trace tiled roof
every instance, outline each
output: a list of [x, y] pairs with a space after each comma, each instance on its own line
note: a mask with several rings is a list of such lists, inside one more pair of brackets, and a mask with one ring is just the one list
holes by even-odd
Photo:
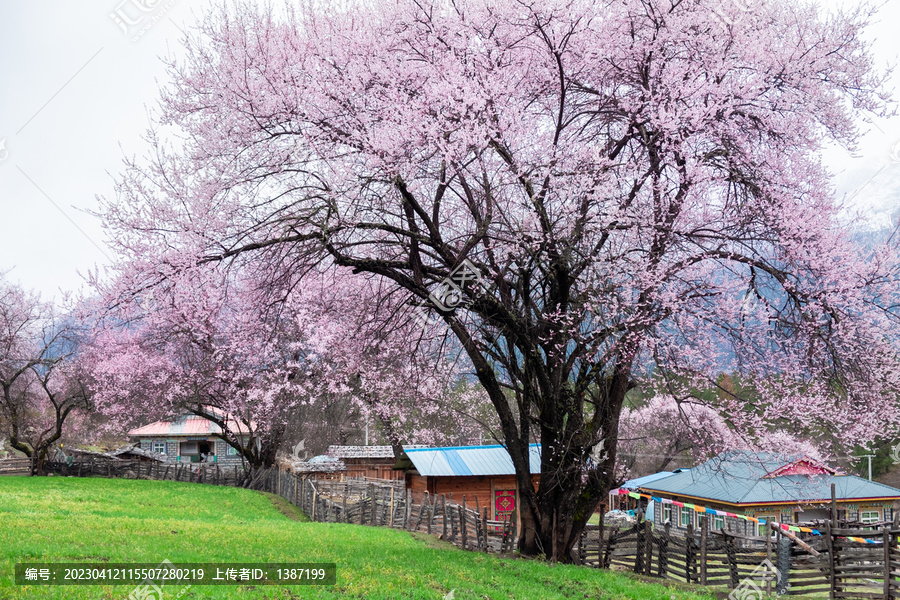
[[713, 500], [736, 504], [784, 503], [799, 502], [831, 502], [830, 484], [835, 483], [837, 499], [900, 498], [900, 490], [851, 475], [786, 475], [774, 477], [770, 475], [791, 462], [773, 454], [742, 451], [726, 452], [688, 471], [675, 474], [641, 485], [641, 490]]
[[[472, 476], [495, 475], [515, 475], [512, 461], [506, 448], [499, 445], [485, 446], [437, 447], [415, 448], [405, 447], [404, 452], [421, 476]], [[529, 448], [530, 452], [530, 470], [532, 474], [540, 473], [540, 444], [531, 444]]]
[[394, 455], [391, 445], [367, 446], [350, 446], [332, 445], [328, 447], [326, 454], [333, 457], [338, 458], [388, 458], [393, 459]]
[[[365, 446], [352, 446], [330, 445], [326, 453], [327, 455], [342, 459], [353, 458], [377, 458], [394, 459], [394, 454], [391, 445]], [[403, 447], [413, 449], [428, 447], [423, 445], [406, 445]]]
[[[172, 436], [197, 436], [217, 434], [221, 433], [221, 429], [218, 425], [207, 419], [199, 416], [189, 414], [176, 417], [170, 420], [162, 420], [128, 431], [130, 436], [153, 436], [157, 437]], [[235, 419], [229, 418], [230, 428], [236, 433], [248, 433], [245, 426]], [[250, 423], [254, 428], [256, 424]]]
[[346, 464], [339, 460], [323, 460], [315, 461], [311, 458], [310, 461], [302, 462], [293, 462], [292, 467], [294, 473], [332, 472], [346, 471]]

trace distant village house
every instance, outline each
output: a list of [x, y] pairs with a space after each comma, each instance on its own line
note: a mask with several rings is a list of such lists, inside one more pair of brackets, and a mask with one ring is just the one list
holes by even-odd
[[[169, 462], [204, 462], [227, 466], [242, 464], [242, 458], [238, 451], [219, 436], [223, 431], [217, 424], [205, 418], [192, 414], [184, 414], [171, 419], [158, 421], [129, 431], [128, 435], [137, 440], [141, 449], [166, 457]], [[239, 435], [243, 446], [251, 442], [251, 432], [231, 416], [228, 421], [229, 430]]]
[[[764, 534], [765, 525], [757, 524], [757, 520], [799, 525], [819, 522], [831, 518], [831, 485], [835, 486], [835, 502], [839, 520], [869, 524], [893, 520], [900, 503], [900, 490], [839, 471], [821, 462], [805, 456], [787, 460], [774, 454], [759, 452], [733, 451], [724, 453], [692, 469], [681, 469], [676, 472], [662, 472], [628, 482], [622, 487], [625, 497], [629, 491], [651, 496], [631, 503], [631, 507], [640, 507], [653, 522], [662, 524], [668, 521], [675, 528], [698, 527], [703, 516], [710, 517], [709, 527], [750, 535]], [[618, 499], [612, 497], [611, 506]]]
[[[488, 508], [488, 519], [495, 520], [518, 519], [519, 493], [512, 461], [506, 448], [499, 445], [478, 446], [405, 448], [396, 467], [402, 469], [407, 488], [417, 497], [427, 492], [432, 496], [445, 495], [456, 503], [461, 503], [464, 497], [468, 508]], [[530, 444], [530, 469], [533, 483], [537, 487], [540, 471], [540, 444]]]

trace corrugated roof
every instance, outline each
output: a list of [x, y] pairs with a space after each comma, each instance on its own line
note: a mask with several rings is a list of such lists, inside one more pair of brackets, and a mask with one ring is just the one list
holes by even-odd
[[[132, 436], [174, 436], [209, 435], [221, 433], [221, 429], [218, 425], [207, 419], [196, 415], [189, 414], [179, 416], [171, 420], [161, 420], [129, 431], [128, 434]], [[228, 423], [235, 433], [246, 432], [244, 427], [235, 419], [231, 418]]]
[[[405, 448], [404, 452], [419, 473], [424, 476], [466, 476], [511, 475], [515, 473], [512, 461], [505, 447], [498, 445], [484, 446], [439, 447], [425, 448]], [[540, 474], [540, 444], [531, 444], [529, 448], [530, 452], [530, 470], [532, 474]]]
[[674, 474], [639, 486], [646, 491], [689, 496], [737, 504], [755, 504], [771, 502], [806, 502], [831, 501], [830, 484], [835, 483], [837, 499], [900, 498], [900, 490], [851, 475], [790, 475], [771, 477], [767, 475], [792, 462], [769, 453], [737, 451], [722, 454], [688, 471]]

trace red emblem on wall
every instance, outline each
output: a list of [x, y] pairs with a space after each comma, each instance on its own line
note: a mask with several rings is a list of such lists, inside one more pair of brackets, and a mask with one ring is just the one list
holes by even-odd
[[516, 501], [515, 490], [495, 490], [495, 520], [507, 520], [516, 509]]

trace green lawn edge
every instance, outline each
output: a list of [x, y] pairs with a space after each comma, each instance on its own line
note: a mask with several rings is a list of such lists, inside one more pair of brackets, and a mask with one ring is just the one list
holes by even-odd
[[174, 563], [279, 562], [336, 562], [338, 583], [333, 586], [200, 586], [168, 591], [164, 598], [291, 598], [442, 599], [452, 590], [454, 600], [485, 599], [569, 599], [574, 598], [691, 600], [716, 597], [708, 590], [677, 585], [645, 582], [628, 574], [462, 551], [434, 538], [390, 529], [341, 524], [312, 523], [297, 509], [279, 497], [242, 489], [175, 482], [49, 477], [0, 477], [0, 599], [128, 599], [135, 586], [16, 586], [13, 577], [16, 562], [160, 562], [166, 558]]

